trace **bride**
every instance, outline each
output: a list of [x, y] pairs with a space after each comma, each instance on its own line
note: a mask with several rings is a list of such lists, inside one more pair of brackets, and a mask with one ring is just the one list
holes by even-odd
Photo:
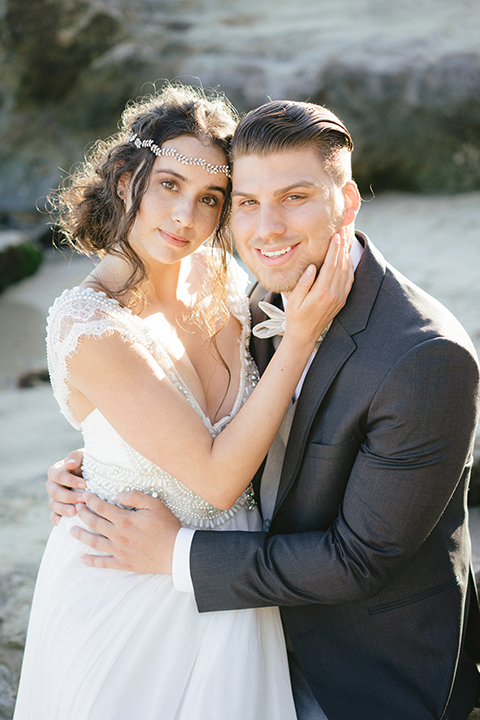
[[[228, 147], [235, 125], [235, 114], [223, 97], [208, 97], [193, 88], [168, 86], [159, 94], [127, 107], [117, 135], [99, 145], [57, 196], [63, 231], [78, 250], [97, 254], [102, 260], [80, 286], [63, 292], [50, 310], [47, 336], [48, 358], [53, 390], [65, 417], [84, 434], [85, 451], [82, 471], [89, 491], [114, 503], [118, 493], [136, 489], [162, 499], [185, 526], [218, 529], [260, 530], [262, 526], [249, 483], [269, 448], [320, 333], [344, 303], [352, 278], [344, 242], [336, 235], [317, 280], [314, 266], [308, 267], [288, 301], [285, 335], [261, 381], [248, 351], [249, 311], [245, 294], [246, 276], [230, 256], [228, 239], [229, 189]], [[142, 574], [113, 569], [94, 569], [81, 561], [86, 547], [69, 532], [79, 519], [64, 517], [51, 533], [37, 579], [14, 720], [154, 720], [295, 720], [281, 621], [276, 607], [199, 615], [192, 595], [176, 592], [170, 576]]]

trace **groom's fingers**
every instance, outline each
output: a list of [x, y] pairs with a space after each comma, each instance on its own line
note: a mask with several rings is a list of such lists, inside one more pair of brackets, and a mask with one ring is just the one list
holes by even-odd
[[75, 507], [77, 503], [83, 501], [79, 493], [73, 490], [69, 490], [62, 486], [50, 483], [48, 487], [49, 497], [49, 506], [54, 513], [60, 515], [73, 516], [76, 512]]
[[70, 530], [70, 534], [76, 539], [80, 541], [85, 545], [99, 552], [111, 554], [111, 541], [107, 538], [98, 534], [90, 532], [84, 528], [77, 526], [73, 526]]
[[71, 474], [74, 474], [80, 478], [82, 477], [81, 472], [81, 468], [83, 460], [84, 450], [74, 450], [76, 451], [71, 451], [64, 461], [65, 466]]
[[101, 500], [95, 496], [88, 494], [85, 499], [87, 504], [78, 504], [76, 508], [78, 515], [85, 524], [93, 531], [109, 538], [113, 534], [114, 525], [108, 517], [107, 519], [107, 515], [112, 515], [110, 508], [114, 506]]
[[137, 510], [152, 510], [156, 509], [160, 506], [164, 506], [160, 499], [151, 496], [151, 495], [136, 490], [133, 491], [118, 493], [116, 497], [117, 501], [123, 505], [130, 508], [131, 507]]
[[88, 527], [73, 527], [70, 532], [75, 537], [98, 553], [105, 553], [108, 557], [88, 552], [81, 561], [90, 566], [101, 568], [116, 568], [135, 572], [150, 573], [171, 573], [173, 551], [178, 531], [181, 526], [179, 521], [164, 504], [161, 500], [137, 491], [117, 495], [118, 500], [137, 510], [128, 509], [108, 503], [88, 493], [86, 495], [87, 506], [77, 508], [79, 516]]
[[83, 497], [84, 502], [93, 513], [86, 512], [81, 515], [80, 508], [77, 509], [82, 518], [89, 526], [96, 530], [91, 523], [97, 524], [96, 517], [117, 525], [127, 524], [131, 515], [131, 510], [119, 507], [110, 502], [103, 500], [92, 493], [86, 492]]
[[99, 555], [87, 554], [81, 557], [82, 563], [91, 567], [101, 568], [118, 569], [124, 569], [115, 557], [110, 555]]

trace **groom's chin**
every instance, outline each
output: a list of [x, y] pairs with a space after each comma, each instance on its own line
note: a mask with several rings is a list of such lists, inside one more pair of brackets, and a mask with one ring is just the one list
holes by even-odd
[[256, 276], [259, 283], [269, 291], [273, 293], [283, 293], [287, 295], [293, 291], [303, 273], [307, 268], [309, 263], [289, 269], [279, 268], [270, 268], [267, 270], [257, 268], [258, 272]]

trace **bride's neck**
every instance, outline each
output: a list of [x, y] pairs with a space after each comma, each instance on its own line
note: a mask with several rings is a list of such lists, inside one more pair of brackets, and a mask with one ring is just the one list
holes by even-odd
[[[177, 263], [169, 265], [157, 263], [149, 269], [145, 286], [146, 306], [140, 315], [145, 316], [169, 308], [178, 312], [179, 307], [186, 311], [190, 310], [196, 302], [199, 285], [204, 273], [203, 265], [191, 255]], [[121, 293], [131, 274], [131, 266], [124, 258], [113, 255], [107, 255], [100, 262], [95, 269], [85, 280], [83, 284], [99, 290], [105, 290], [114, 294]]]

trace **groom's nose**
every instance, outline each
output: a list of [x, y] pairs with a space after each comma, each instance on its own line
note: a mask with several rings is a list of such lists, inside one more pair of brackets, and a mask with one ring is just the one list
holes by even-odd
[[273, 240], [278, 237], [284, 234], [287, 228], [285, 221], [280, 210], [272, 205], [268, 204], [266, 205], [260, 206], [257, 216], [256, 231], [255, 235], [265, 241]]

